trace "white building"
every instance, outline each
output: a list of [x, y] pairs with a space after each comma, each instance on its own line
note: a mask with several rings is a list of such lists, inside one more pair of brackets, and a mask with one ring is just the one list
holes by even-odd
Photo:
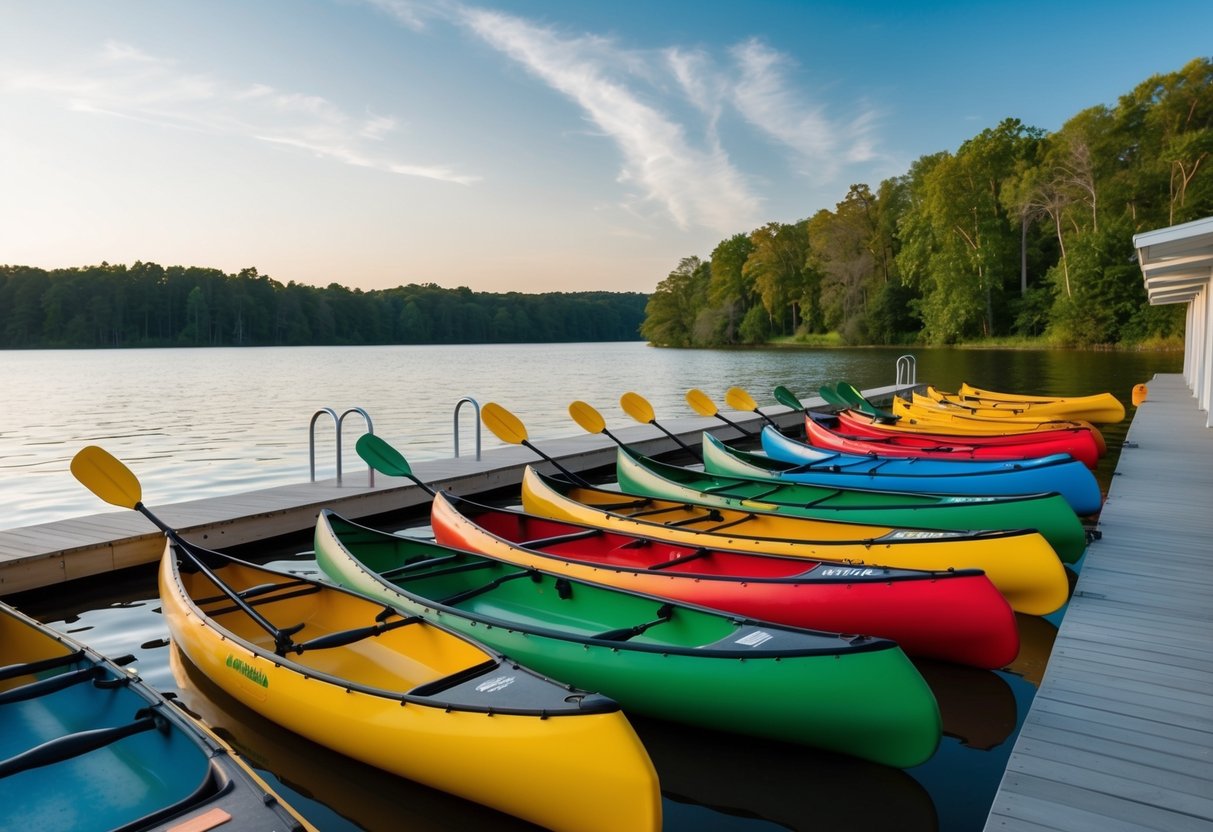
[[1213, 216], [1204, 219], [1134, 235], [1134, 242], [1150, 303], [1154, 305], [1177, 303], [1187, 303], [1183, 377], [1195, 396], [1198, 407], [1206, 413], [1206, 426], [1213, 428], [1213, 300]]

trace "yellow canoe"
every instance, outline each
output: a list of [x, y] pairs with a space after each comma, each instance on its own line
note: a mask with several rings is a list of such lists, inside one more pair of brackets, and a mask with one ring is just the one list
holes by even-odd
[[1087, 396], [1065, 397], [1034, 396], [990, 391], [962, 383], [957, 393], [950, 393], [931, 387], [927, 387], [927, 396], [935, 401], [969, 409], [980, 415], [998, 416], [1007, 414], [1040, 416], [1048, 418], [1079, 419], [1098, 424], [1111, 424], [1123, 421], [1125, 414], [1125, 407], [1113, 394], [1106, 392]]
[[1068, 600], [1069, 584], [1065, 568], [1048, 542], [1036, 531], [962, 532], [894, 528], [712, 507], [655, 498], [637, 497], [606, 489], [578, 486], [544, 476], [528, 465], [521, 485], [522, 505], [527, 513], [698, 546], [798, 556], [857, 565], [872, 565], [931, 570], [982, 568], [1016, 611], [1044, 616], [1060, 608]]
[[[473, 641], [336, 587], [248, 564], [171, 540], [160, 565], [160, 590], [163, 612], [174, 642], [200, 671], [239, 701], [269, 719], [324, 746], [371, 765], [556, 830], [583, 832], [661, 829], [661, 797], [655, 768], [639, 739], [614, 700], [568, 688], [514, 664]], [[229, 598], [193, 557], [241, 598], [241, 605]]]
[[982, 435], [1005, 435], [1040, 432], [1063, 429], [1082, 428], [1091, 432], [1101, 455], [1106, 452], [1106, 443], [1102, 434], [1096, 426], [1086, 420], [1053, 418], [1025, 415], [982, 416], [930, 399], [919, 394], [912, 394], [913, 401], [896, 395], [892, 400], [891, 412], [901, 419], [895, 424], [916, 432], [957, 435], [971, 434]]

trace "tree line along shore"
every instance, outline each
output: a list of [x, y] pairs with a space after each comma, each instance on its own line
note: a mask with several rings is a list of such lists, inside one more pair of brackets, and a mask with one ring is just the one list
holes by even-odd
[[942, 344], [1020, 339], [1055, 346], [1149, 346], [1183, 339], [1184, 306], [1149, 306], [1132, 243], [1133, 234], [1213, 215], [1213, 59], [1197, 58], [1175, 72], [1148, 78], [1111, 106], [1095, 105], [1076, 114], [1053, 134], [1009, 118], [962, 143], [958, 149], [922, 156], [905, 173], [877, 185], [854, 184], [834, 210], [823, 210], [795, 223], [774, 222], [720, 241], [707, 259], [686, 256], [658, 286], [648, 302], [642, 333], [652, 343], [671, 346], [714, 346], [784, 342], [832, 342], [846, 344]]
[[586, 291], [532, 294], [474, 292], [465, 287], [447, 289], [431, 284], [414, 284], [366, 292], [334, 283], [322, 288], [292, 282], [284, 284], [250, 268], [233, 275], [215, 269], [137, 262], [131, 266], [107, 264], [50, 271], [22, 266], [0, 266], [0, 348], [185, 347], [569, 342], [637, 340], [647, 298], [646, 294]]

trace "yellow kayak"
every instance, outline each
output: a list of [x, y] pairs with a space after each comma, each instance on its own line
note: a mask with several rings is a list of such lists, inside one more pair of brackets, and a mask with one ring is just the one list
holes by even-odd
[[712, 548], [790, 555], [849, 564], [932, 570], [981, 568], [1017, 612], [1044, 616], [1060, 608], [1068, 600], [1069, 586], [1065, 568], [1048, 542], [1036, 531], [958, 531], [906, 529], [728, 509], [661, 499], [626, 495], [617, 491], [576, 485], [544, 476], [529, 465], [524, 474], [521, 489], [523, 509], [528, 513], [622, 532]]
[[1049, 418], [1079, 419], [1098, 424], [1112, 424], [1122, 421], [1125, 415], [1124, 405], [1109, 392], [1077, 397], [1053, 397], [1006, 393], [986, 390], [963, 383], [957, 393], [949, 393], [927, 386], [927, 396], [932, 400], [970, 409], [980, 415], [990, 415], [996, 417], [1007, 414], [1039, 416]]
[[[516, 665], [475, 642], [336, 587], [214, 555], [178, 540], [169, 542], [160, 568], [160, 592], [164, 615], [174, 642], [200, 671], [240, 702], [280, 725], [351, 758], [556, 830], [605, 832], [661, 829], [661, 795], [654, 766], [630, 724], [613, 699], [568, 688]], [[223, 592], [210, 571], [262, 619], [261, 623]], [[210, 570], [194, 566], [199, 558]]]
[[[974, 434], [979, 435], [1005, 435], [1065, 429], [1082, 428], [1090, 432], [1102, 455], [1106, 450], [1106, 444], [1101, 432], [1090, 422], [1083, 420], [1020, 415], [982, 416], [933, 400], [919, 394], [912, 394], [913, 401], [896, 395], [892, 400], [891, 412], [900, 418], [896, 425], [915, 432], [954, 435]], [[893, 423], [885, 427], [895, 427]]]

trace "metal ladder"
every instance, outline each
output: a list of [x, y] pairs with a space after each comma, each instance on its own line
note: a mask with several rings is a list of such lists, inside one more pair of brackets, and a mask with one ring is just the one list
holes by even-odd
[[[335, 428], [336, 450], [336, 482], [341, 485], [343, 476], [342, 465], [343, 461], [342, 446], [342, 428], [345, 417], [353, 413], [361, 415], [364, 420], [367, 433], [374, 433], [370, 415], [362, 407], [353, 407], [346, 410], [339, 416], [333, 408], [324, 407], [314, 412], [309, 425], [309, 462], [311, 483], [316, 481], [315, 449], [315, 428], [317, 420], [322, 416], [326, 414], [332, 418]], [[368, 465], [369, 486], [374, 487], [374, 469]]]
[[[326, 414], [332, 418], [335, 428], [336, 452], [336, 480], [339, 485], [343, 481], [343, 453], [342, 430], [344, 419], [352, 413], [360, 415], [364, 420], [367, 433], [374, 433], [372, 421], [366, 410], [360, 407], [351, 407], [339, 415], [331, 407], [323, 407], [315, 412], [311, 418], [309, 426], [309, 459], [310, 481], [316, 482], [316, 467], [315, 454], [316, 438], [315, 434], [317, 421]], [[460, 410], [465, 403], [473, 406], [475, 415], [475, 460], [481, 460], [482, 440], [480, 406], [476, 399], [464, 395], [455, 405], [453, 420], [454, 458], [460, 457], [459, 416]], [[369, 487], [374, 487], [374, 469], [368, 466]]]
[[917, 385], [916, 376], [916, 360], [915, 356], [907, 354], [899, 357], [896, 362], [896, 380], [895, 382], [898, 387], [911, 387]]

